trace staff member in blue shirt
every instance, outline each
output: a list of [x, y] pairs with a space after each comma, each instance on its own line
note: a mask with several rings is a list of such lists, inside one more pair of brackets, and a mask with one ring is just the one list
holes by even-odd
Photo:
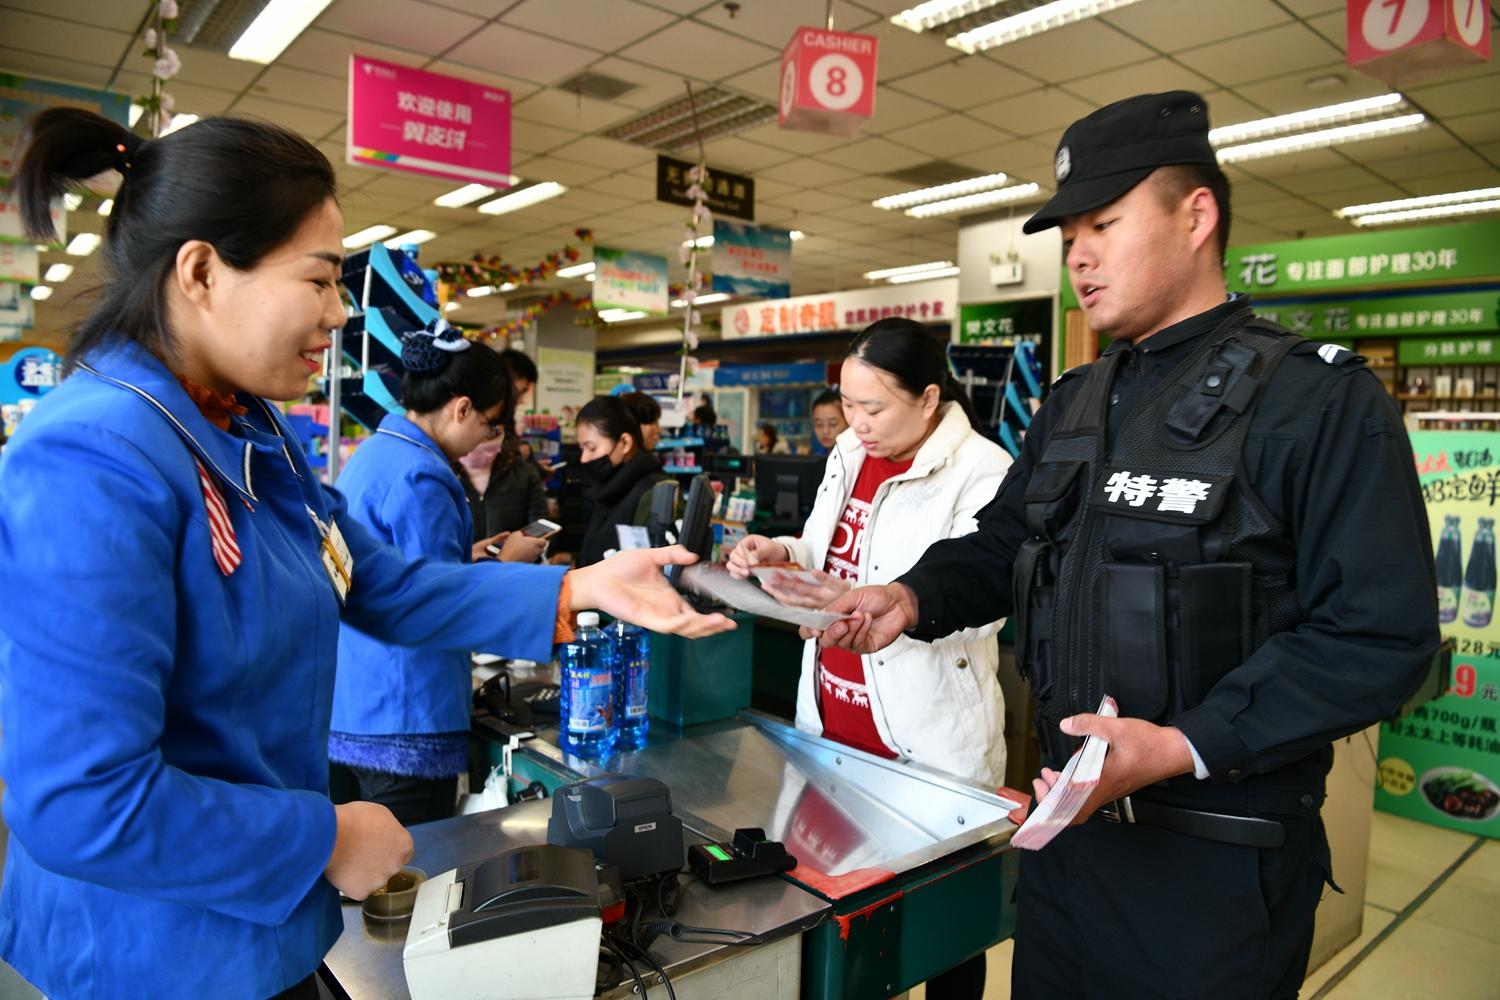
[[[500, 354], [472, 342], [439, 318], [432, 329], [416, 330], [403, 340], [402, 415], [388, 413], [377, 430], [352, 456], [338, 482], [351, 514], [373, 537], [400, 550], [405, 557], [451, 563], [469, 562], [473, 533], [471, 509], [452, 464], [483, 442], [502, 438], [513, 419], [512, 373]], [[384, 642], [352, 626], [340, 630], [329, 758], [352, 769], [361, 798], [386, 805], [404, 826], [450, 817], [454, 811], [458, 775], [467, 769], [472, 665], [467, 651], [409, 648]]]
[[541, 660], [576, 609], [598, 608], [653, 629], [703, 635], [729, 626], [720, 616], [697, 616], [661, 577], [661, 565], [693, 559], [683, 550], [643, 550], [564, 576], [556, 569], [489, 562], [473, 566], [406, 558], [351, 519], [343, 496], [320, 485], [270, 400], [299, 398], [345, 314], [338, 292], [343, 228], [331, 165], [313, 145], [276, 125], [212, 118], [149, 142], [106, 119], [77, 109], [52, 109], [36, 117], [14, 185], [30, 236], [53, 240], [49, 203], [71, 185], [113, 169], [123, 175], [103, 244], [107, 278], [95, 310], [72, 338], [69, 377], [38, 405], [0, 459], [0, 577], [13, 582], [0, 609], [0, 766], [9, 836], [0, 901], [0, 956], [49, 996], [315, 997], [312, 973], [342, 928], [336, 889], [362, 899], [411, 855], [411, 838], [384, 806], [361, 801], [335, 807], [327, 798], [327, 743], [340, 619], [388, 642], [454, 650], [480, 647]]

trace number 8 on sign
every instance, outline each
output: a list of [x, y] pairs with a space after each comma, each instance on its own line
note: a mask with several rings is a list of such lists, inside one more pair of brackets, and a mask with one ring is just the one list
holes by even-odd
[[841, 54], [827, 54], [817, 59], [812, 65], [810, 71], [810, 86], [814, 99], [821, 105], [830, 110], [846, 110], [857, 104], [863, 96], [865, 85], [864, 75], [853, 59]]

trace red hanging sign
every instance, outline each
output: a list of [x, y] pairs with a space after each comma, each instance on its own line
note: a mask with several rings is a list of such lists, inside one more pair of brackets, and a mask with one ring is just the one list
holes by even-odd
[[1491, 50], [1489, 6], [1486, 0], [1349, 0], [1347, 11], [1347, 65], [1393, 85], [1405, 84], [1489, 60]]
[[874, 112], [878, 39], [872, 36], [802, 26], [783, 49], [778, 127], [843, 136], [854, 135]]

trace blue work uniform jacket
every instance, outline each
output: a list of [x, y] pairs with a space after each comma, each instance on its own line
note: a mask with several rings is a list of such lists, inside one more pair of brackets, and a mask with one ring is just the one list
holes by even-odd
[[[101, 348], [38, 405], [0, 458], [0, 576], [8, 586], [0, 608], [0, 768], [9, 841], [0, 899], [0, 956], [51, 997], [267, 997], [311, 974], [342, 928], [335, 888], [322, 877], [336, 837], [335, 809], [327, 797], [327, 742], [340, 618], [388, 641], [456, 650], [483, 647], [530, 660], [548, 657], [561, 574], [554, 568], [409, 560], [375, 540], [350, 516], [341, 494], [320, 485], [277, 412], [252, 396], [231, 434], [205, 420], [164, 364], [133, 343]], [[214, 556], [208, 510], [195, 456], [224, 498], [241, 563], [226, 575]], [[339, 525], [353, 558], [352, 586], [342, 607], [319, 559], [320, 523]]]
[[[422, 558], [448, 563], [469, 563], [472, 550], [472, 517], [464, 491], [448, 460], [424, 431], [401, 415], [387, 414], [376, 433], [360, 445], [339, 477], [339, 489], [348, 500], [349, 515], [380, 541], [395, 547], [409, 559]], [[332, 720], [333, 731], [361, 735], [427, 734], [467, 730], [470, 721], [471, 661], [467, 652], [394, 646], [351, 626], [340, 631]]]

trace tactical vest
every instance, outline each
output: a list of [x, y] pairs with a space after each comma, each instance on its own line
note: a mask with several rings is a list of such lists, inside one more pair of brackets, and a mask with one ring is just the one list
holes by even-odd
[[1095, 710], [1104, 694], [1114, 696], [1122, 715], [1161, 723], [1200, 703], [1213, 685], [1272, 635], [1295, 627], [1301, 616], [1292, 579], [1296, 550], [1286, 531], [1253, 491], [1242, 462], [1243, 446], [1256, 403], [1280, 362], [1302, 339], [1252, 316], [1248, 306], [1221, 324], [1126, 421], [1106, 455], [1105, 432], [1111, 386], [1122, 351], [1096, 360], [1033, 472], [1025, 496], [1029, 536], [1015, 559], [1016, 657], [1038, 703], [1037, 723], [1044, 763], [1060, 769], [1077, 745], [1057, 727], [1062, 718]]

